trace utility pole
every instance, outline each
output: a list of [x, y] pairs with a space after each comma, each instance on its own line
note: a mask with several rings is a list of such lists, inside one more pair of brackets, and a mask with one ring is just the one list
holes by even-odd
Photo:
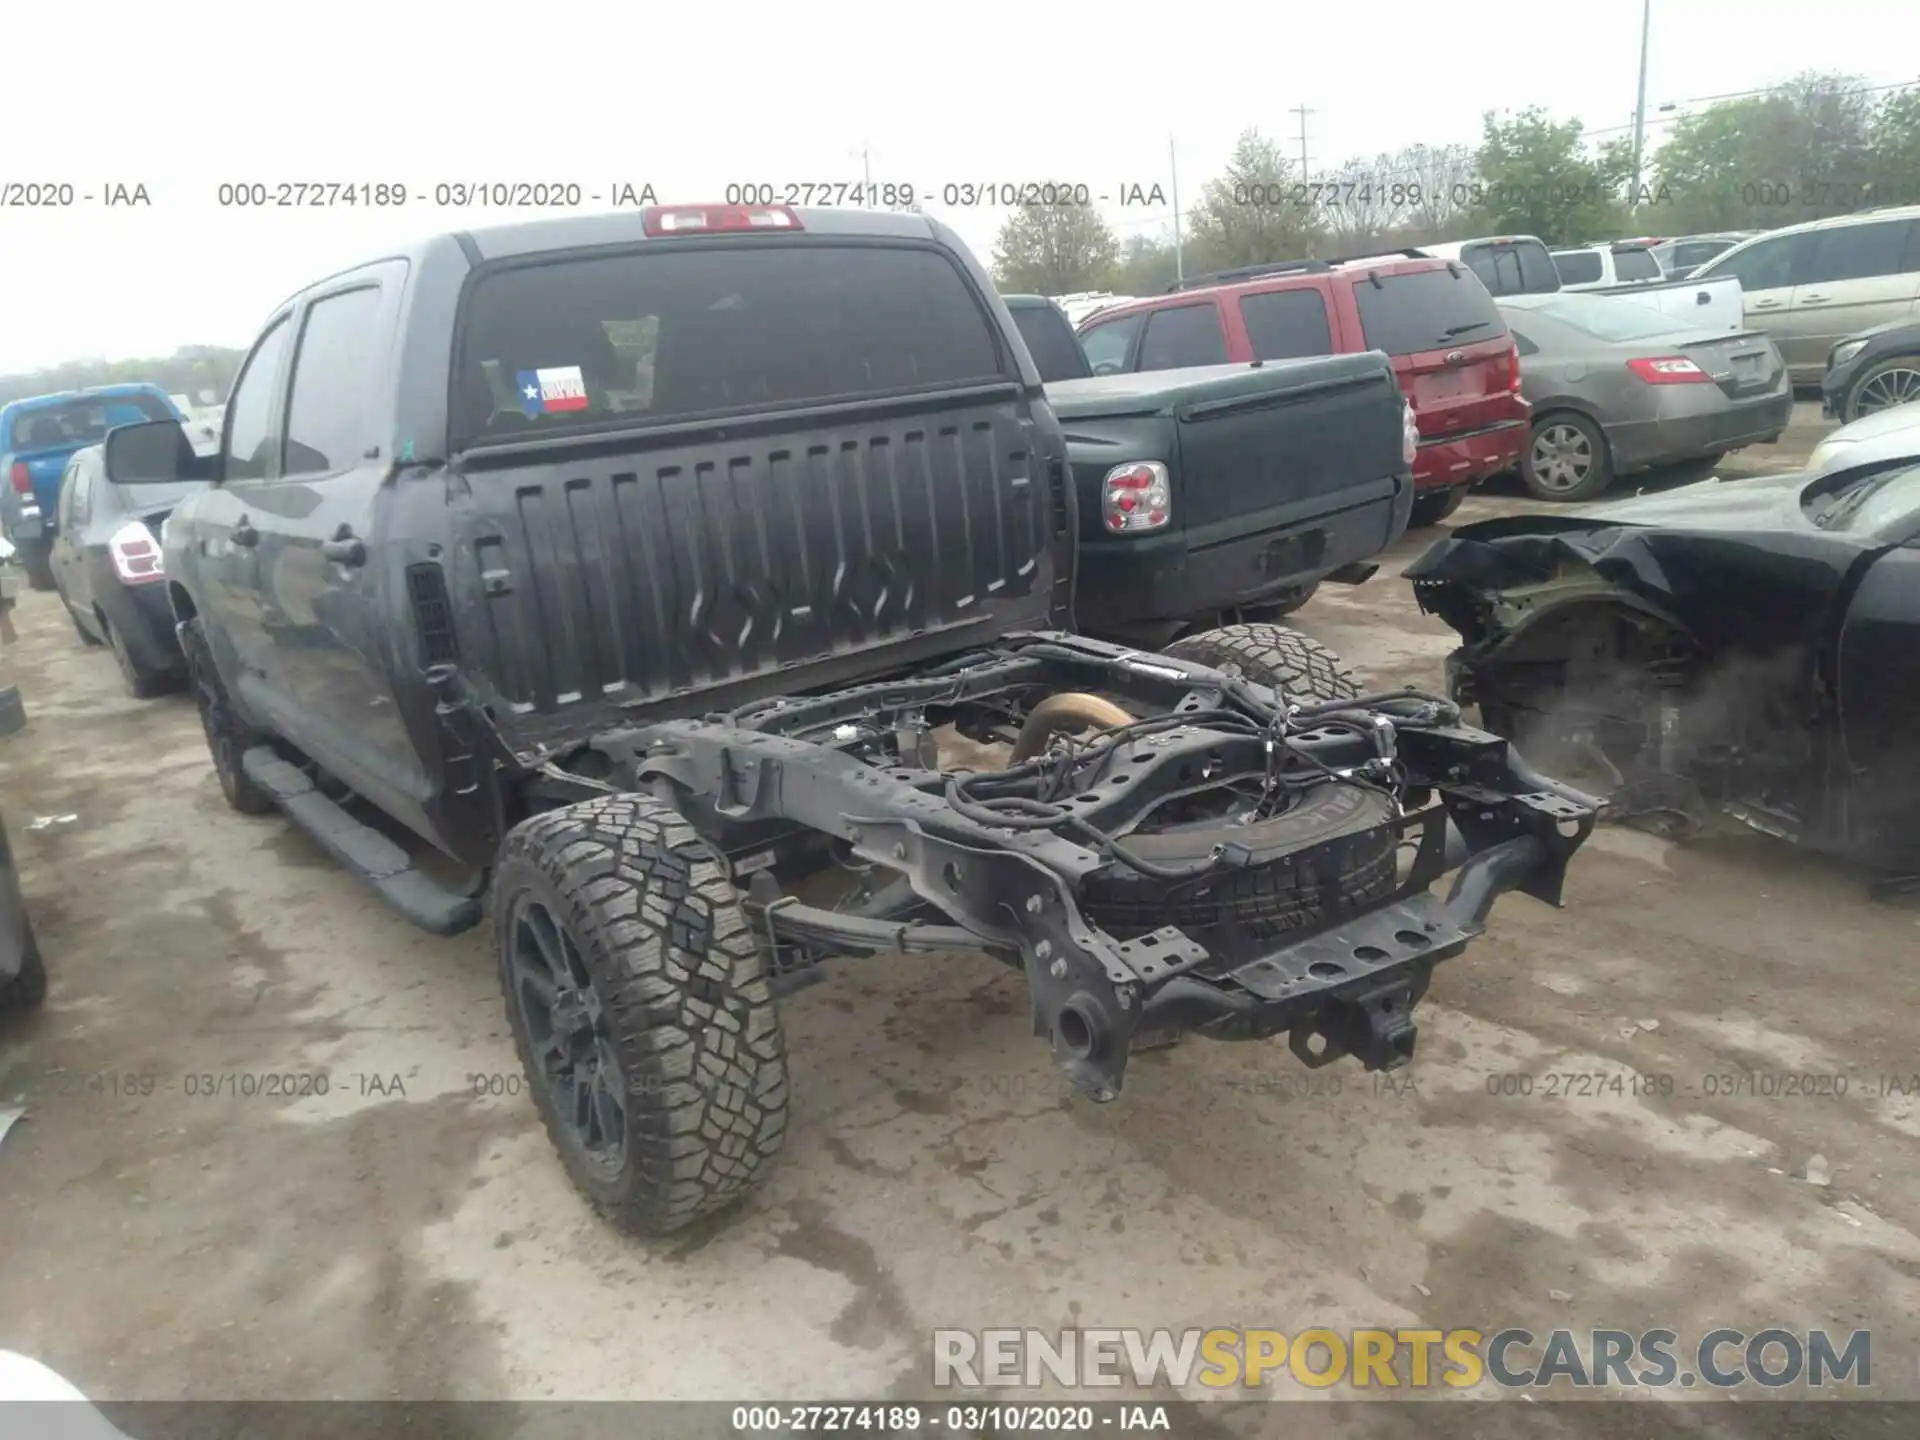
[[1177, 178], [1177, 156], [1175, 142], [1170, 135], [1169, 143], [1170, 173], [1174, 220], [1174, 242], [1177, 283], [1184, 283], [1184, 273], [1181, 222]]
[[1632, 147], [1632, 171], [1631, 178], [1634, 195], [1638, 193], [1641, 181], [1650, 29], [1651, 0], [1643, 0], [1643, 17], [1637, 92]]
[[1316, 112], [1303, 105], [1294, 108], [1289, 112], [1299, 117], [1299, 131], [1301, 179], [1304, 183], [1309, 177], [1309, 168], [1307, 130], [1307, 117]]

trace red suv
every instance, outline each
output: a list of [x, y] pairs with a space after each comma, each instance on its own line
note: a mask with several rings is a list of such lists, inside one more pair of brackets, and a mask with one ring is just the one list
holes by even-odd
[[1102, 309], [1077, 330], [1094, 375], [1297, 358], [1380, 349], [1390, 357], [1422, 436], [1414, 469], [1416, 495], [1411, 524], [1428, 526], [1451, 514], [1470, 485], [1518, 465], [1528, 435], [1530, 404], [1522, 397], [1519, 355], [1488, 290], [1464, 263], [1409, 252], [1344, 260], [1303, 260], [1227, 271], [1188, 280], [1165, 295]]

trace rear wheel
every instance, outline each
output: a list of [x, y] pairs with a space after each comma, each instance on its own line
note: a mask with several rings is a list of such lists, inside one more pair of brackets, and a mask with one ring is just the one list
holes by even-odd
[[98, 647], [103, 643], [101, 639], [85, 627], [77, 611], [68, 605], [68, 612], [78, 637], [85, 646], [92, 648]]
[[59, 585], [56, 577], [55, 590], [61, 604], [68, 614], [78, 637], [86, 647], [98, 647], [101, 643], [100, 639], [86, 628], [80, 617], [80, 613], [73, 605], [63, 587]]
[[0, 1011], [15, 1011], [37, 1007], [43, 1002], [47, 987], [47, 975], [30, 924], [25, 929], [25, 947], [19, 972], [10, 979], [0, 983]]
[[168, 687], [168, 677], [149, 670], [131, 652], [121, 631], [102, 616], [96, 616], [119, 669], [128, 694], [134, 699], [148, 699], [163, 693]]
[[1466, 493], [1467, 486], [1455, 486], [1442, 490], [1429, 490], [1417, 494], [1413, 502], [1409, 523], [1410, 528], [1426, 528], [1439, 523], [1453, 514], [1459, 507]]
[[1571, 503], [1590, 500], [1603, 493], [1613, 478], [1610, 448], [1600, 426], [1581, 414], [1562, 412], [1537, 419], [1533, 424], [1529, 446], [1523, 458], [1522, 477], [1529, 492], [1539, 499]]
[[179, 630], [190, 682], [217, 777], [229, 805], [242, 814], [262, 815], [275, 808], [269, 795], [241, 770], [241, 757], [254, 739], [232, 708], [215, 667], [202, 620], [196, 618], [183, 623]]
[[575, 1185], [619, 1227], [641, 1234], [666, 1234], [742, 1199], [770, 1174], [784, 1140], [788, 1095], [785, 1046], [761, 951], [725, 871], [692, 827], [669, 806], [649, 796], [622, 793], [547, 812], [516, 826], [503, 843], [493, 888], [498, 957], [510, 1025], [543, 1122]]
[[1887, 408], [1920, 401], [1920, 356], [1894, 356], [1869, 367], [1855, 383], [1845, 402], [1845, 419], [1849, 422]]
[[50, 548], [44, 544], [26, 545], [16, 545], [16, 552], [25, 571], [30, 589], [42, 592], [55, 590], [55, 579], [51, 561]]

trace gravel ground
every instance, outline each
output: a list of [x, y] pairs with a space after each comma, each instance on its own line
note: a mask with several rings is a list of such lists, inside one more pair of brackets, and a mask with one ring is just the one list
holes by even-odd
[[[1694, 1337], [1715, 1325], [1872, 1327], [1880, 1395], [1920, 1391], [1920, 1104], [1880, 1082], [1920, 1070], [1909, 1021], [1920, 1005], [1916, 912], [1867, 902], [1859, 876], [1755, 836], [1671, 845], [1628, 830], [1603, 829], [1576, 860], [1564, 910], [1509, 897], [1481, 942], [1437, 973], [1414, 1066], [1386, 1086], [1345, 1067], [1338, 1095], [1310, 1087], [1284, 1047], [1188, 1044], [1138, 1058], [1119, 1102], [1098, 1107], [1070, 1095], [1029, 1030], [1016, 979], [977, 955], [849, 964], [786, 1005], [797, 1095], [786, 1158], [771, 1185], [723, 1223], [653, 1246], [613, 1234], [574, 1197], [520, 1087], [484, 933], [444, 942], [411, 931], [279, 818], [243, 819], [222, 804], [190, 703], [122, 699], [111, 659], [81, 646], [50, 596], [25, 595], [0, 677], [24, 687], [31, 728], [0, 746], [0, 791], [54, 980], [45, 1012], [0, 1028], [0, 1103], [22, 1096], [29, 1115], [0, 1145], [0, 1345], [36, 1355], [100, 1398], [747, 1397], [927, 1395], [931, 1327], [992, 1325], [1665, 1326]], [[1327, 588], [1298, 619], [1376, 681], [1436, 685], [1451, 633], [1417, 612], [1397, 572], [1436, 532], [1406, 538], [1370, 584]], [[1500, 1075], [1600, 1072], [1672, 1077], [1671, 1095], [1495, 1095]], [[1705, 1093], [1706, 1076], [1739, 1071], [1848, 1076], [1845, 1097]], [[1807, 406], [1781, 446], [1733, 458], [1728, 476], [1790, 468], [1821, 429]], [[253, 1076], [319, 1077], [326, 1094], [267, 1095]], [[1471, 498], [1458, 521], [1530, 507], [1510, 495]], [[1818, 1153], [1831, 1183], [1803, 1178]]]

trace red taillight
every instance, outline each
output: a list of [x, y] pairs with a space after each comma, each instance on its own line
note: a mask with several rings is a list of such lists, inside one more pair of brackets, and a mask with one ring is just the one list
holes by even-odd
[[115, 533], [109, 543], [109, 551], [116, 573], [123, 582], [131, 584], [142, 583], [162, 578], [164, 574], [160, 547], [144, 523], [133, 520]]
[[1505, 389], [1510, 393], [1519, 393], [1522, 389], [1523, 380], [1520, 355], [1516, 345], [1511, 345], [1504, 359], [1507, 373]]
[[1651, 384], [1711, 383], [1711, 376], [1689, 358], [1674, 357], [1640, 358], [1630, 359], [1626, 364], [1642, 381]]
[[648, 236], [662, 236], [679, 234], [777, 230], [796, 231], [805, 229], [796, 212], [787, 205], [689, 205], [648, 207], [643, 212], [643, 227]]
[[1164, 528], [1170, 521], [1170, 490], [1167, 468], [1159, 462], [1133, 462], [1110, 469], [1103, 482], [1103, 511], [1107, 530], [1118, 533], [1131, 533]]
[[10, 477], [11, 488], [17, 493], [26, 494], [32, 491], [32, 481], [26, 462], [17, 461], [11, 466]]

